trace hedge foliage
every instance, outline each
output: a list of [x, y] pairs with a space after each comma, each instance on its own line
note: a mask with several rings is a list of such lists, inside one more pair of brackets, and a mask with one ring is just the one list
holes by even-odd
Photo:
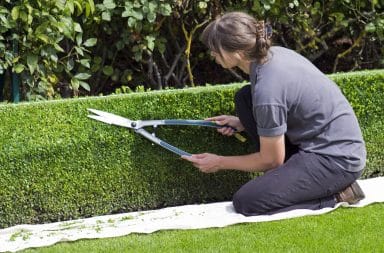
[[367, 158], [367, 163], [366, 170], [362, 177], [384, 176], [384, 116], [384, 100], [383, 96], [384, 92], [384, 70], [377, 70], [375, 71], [370, 71], [331, 75], [330, 77], [338, 84], [348, 99], [355, 111], [360, 123], [368, 151]]
[[[116, 96], [26, 104], [0, 106], [1, 125], [0, 152], [0, 228], [14, 224], [45, 222], [127, 211], [156, 208], [173, 205], [229, 199], [234, 191], [243, 183], [249, 179], [249, 175], [231, 172], [214, 174], [202, 174], [178, 157], [129, 130], [104, 124], [87, 118], [87, 108], [95, 108], [125, 116], [132, 119], [201, 118], [220, 113], [231, 113], [233, 108], [232, 96], [237, 86], [229, 87], [143, 93], [138, 93]], [[223, 138], [212, 128], [174, 127], [158, 127], [156, 132], [159, 137], [189, 152], [198, 152], [209, 151], [224, 154], [246, 152], [247, 147], [233, 138]]]
[[162, 89], [168, 87], [180, 88], [208, 83], [226, 83], [235, 81], [241, 74], [225, 71], [212, 62], [206, 49], [198, 40], [202, 28], [210, 21], [222, 13], [234, 10], [246, 11], [259, 19], [267, 19], [274, 29], [274, 41], [279, 45], [294, 49], [304, 55], [321, 68], [323, 72], [346, 71], [353, 69], [380, 68], [384, 65], [383, 59], [384, 49], [384, 0], [364, 1], [354, 1], [348, 0], [332, 1], [292, 0], [288, 1], [276, 0], [191, 0], [187, 1], [173, 0], [2, 0], [0, 7], [0, 73], [13, 71], [21, 76], [21, 100], [36, 100], [75, 96], [109, 94], [122, 86], [135, 90], [139, 84], [152, 89]]
[[[243, 84], [139, 93], [32, 103], [0, 105], [1, 132], [0, 147], [0, 228], [23, 223], [40, 223], [121, 212], [156, 208], [184, 204], [228, 200], [239, 186], [251, 178], [252, 174], [229, 171], [212, 174], [201, 173], [187, 162], [129, 130], [95, 121], [87, 118], [87, 107], [108, 111], [134, 119], [199, 119], [209, 116], [225, 113], [233, 113], [234, 107], [233, 98], [235, 93]], [[371, 71], [331, 76], [342, 88], [356, 110], [359, 119], [362, 125], [368, 149], [368, 162], [364, 177], [384, 175], [384, 157], [382, 152], [384, 140], [384, 100], [381, 96], [384, 92], [384, 71]], [[195, 127], [163, 126], [156, 129], [157, 136], [189, 152], [212, 152], [224, 155], [249, 153], [253, 147], [248, 143], [241, 143], [237, 139], [221, 136], [213, 129]]]

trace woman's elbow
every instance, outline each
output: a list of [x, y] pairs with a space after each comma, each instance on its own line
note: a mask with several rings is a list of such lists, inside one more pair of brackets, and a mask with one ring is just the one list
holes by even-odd
[[265, 166], [267, 170], [274, 169], [280, 166], [284, 163], [284, 157], [276, 156], [267, 156], [269, 157], [265, 157]]
[[284, 159], [276, 159], [270, 162], [270, 169], [273, 169], [278, 167], [282, 165], [283, 165], [284, 161]]

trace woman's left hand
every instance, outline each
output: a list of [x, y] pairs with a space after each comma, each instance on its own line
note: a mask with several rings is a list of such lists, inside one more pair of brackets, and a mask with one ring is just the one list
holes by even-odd
[[220, 156], [213, 154], [208, 153], [205, 153], [201, 154], [195, 154], [191, 156], [182, 156], [181, 158], [186, 160], [192, 162], [194, 166], [200, 170], [202, 172], [207, 173], [211, 173], [216, 172], [221, 169], [220, 164]]

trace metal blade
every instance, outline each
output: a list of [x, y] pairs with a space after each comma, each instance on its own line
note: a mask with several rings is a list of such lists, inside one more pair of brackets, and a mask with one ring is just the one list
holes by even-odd
[[111, 120], [100, 116], [94, 115], [87, 115], [88, 117], [94, 119], [108, 124], [112, 124], [112, 121]]
[[132, 125], [132, 123], [136, 123], [135, 122], [121, 116], [106, 112], [94, 109], [88, 109], [88, 111], [89, 111], [95, 114], [96, 115], [88, 115], [88, 117], [105, 123], [115, 125], [129, 128], [133, 128]]

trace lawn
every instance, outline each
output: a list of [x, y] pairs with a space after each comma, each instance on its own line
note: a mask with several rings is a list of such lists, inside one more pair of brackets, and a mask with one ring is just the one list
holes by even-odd
[[183, 252], [283, 252], [384, 252], [384, 241], [383, 237], [384, 225], [384, 203], [380, 203], [361, 208], [340, 208], [330, 213], [317, 216], [309, 216], [279, 221], [233, 225], [225, 228], [220, 228], [193, 230], [182, 230], [162, 231], [150, 234], [133, 234], [117, 238], [86, 240], [81, 240], [74, 242], [65, 242], [49, 247], [26, 250], [22, 253], [43, 253], [64, 252], [73, 253], [82, 252], [86, 253], [105, 252]]

